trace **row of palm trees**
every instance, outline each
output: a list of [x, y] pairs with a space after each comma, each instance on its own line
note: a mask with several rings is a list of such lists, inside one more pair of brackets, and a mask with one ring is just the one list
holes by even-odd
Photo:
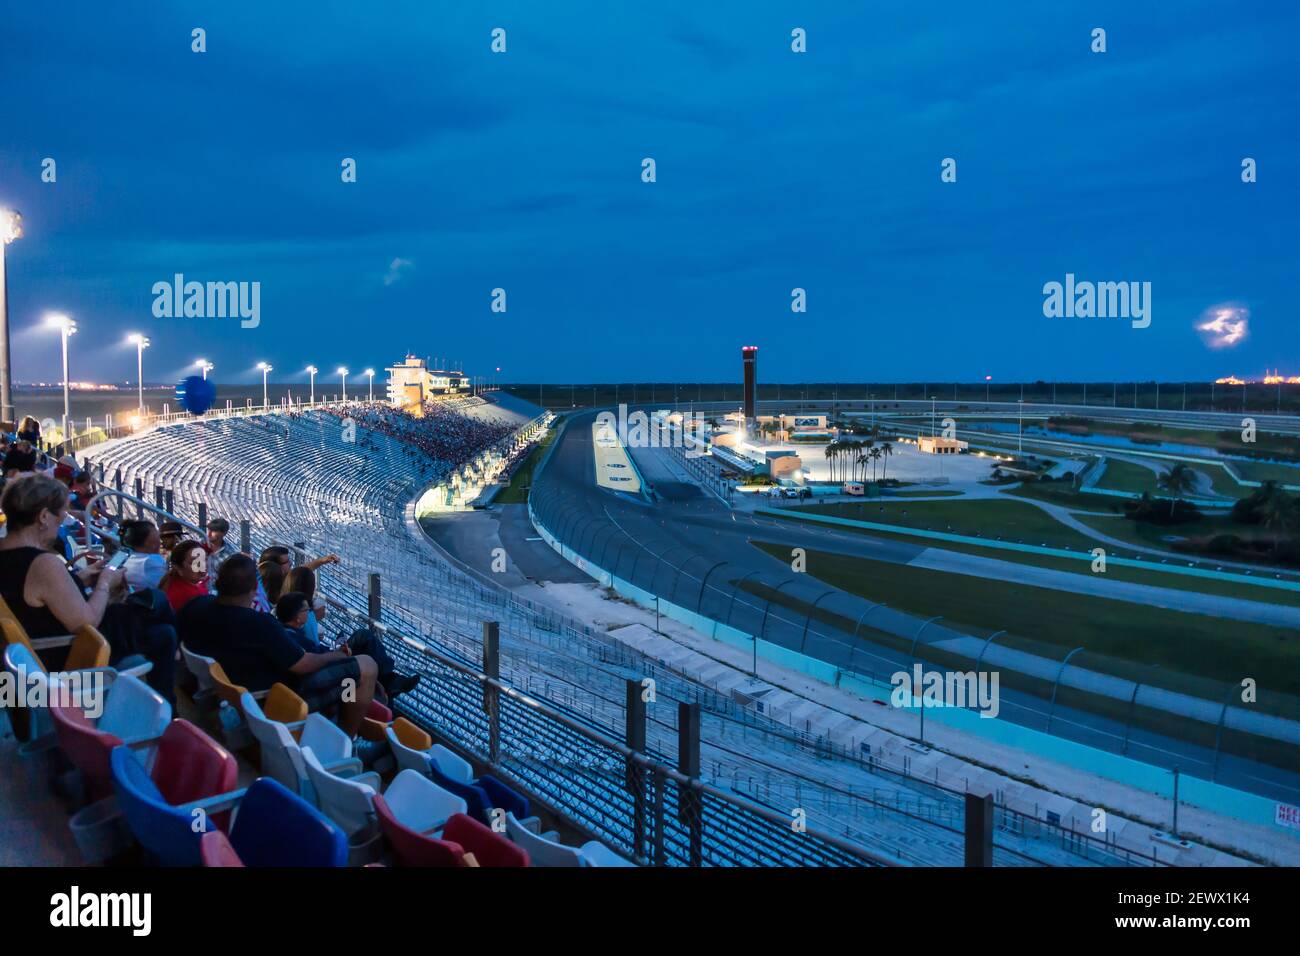
[[[1234, 520], [1259, 523], [1272, 533], [1275, 545], [1300, 526], [1300, 505], [1276, 481], [1268, 480], [1247, 498], [1241, 500], [1233, 510]], [[1170, 514], [1172, 518], [1176, 506], [1181, 497], [1196, 488], [1196, 473], [1188, 466], [1181, 462], [1173, 465], [1158, 477], [1156, 485], [1170, 496]]]
[[[875, 480], [877, 463], [881, 463], [881, 478], [885, 477], [888, 459], [893, 453], [893, 445], [887, 441], [876, 446], [874, 441], [838, 440], [827, 445], [824, 452], [829, 466], [830, 480], [853, 481], [866, 480], [866, 468], [870, 463], [872, 480]], [[837, 464], [840, 471], [840, 479], [836, 478]]]

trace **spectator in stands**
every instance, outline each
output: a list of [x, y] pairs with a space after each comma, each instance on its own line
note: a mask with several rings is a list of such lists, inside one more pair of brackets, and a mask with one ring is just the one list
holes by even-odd
[[286, 577], [286, 571], [289, 566], [287, 560], [283, 563], [273, 557], [262, 560], [257, 567], [259, 578], [269, 605], [274, 606], [281, 595]]
[[[378, 680], [387, 698], [408, 692], [419, 683], [419, 676], [400, 674], [382, 642], [368, 629], [359, 629], [350, 636], [347, 643], [354, 654], [366, 654], [374, 659], [378, 668]], [[301, 623], [293, 626], [302, 628], [308, 645], [321, 645], [319, 626], [326, 618], [326, 604], [317, 593], [316, 572], [307, 564], [291, 569], [286, 579], [284, 587], [285, 597], [295, 593], [301, 595], [307, 603], [308, 613]], [[277, 617], [281, 606], [277, 603]]]
[[167, 560], [163, 555], [160, 531], [152, 521], [145, 519], [125, 521], [121, 529], [120, 538], [122, 545], [133, 552], [124, 565], [127, 583], [134, 589], [158, 588], [167, 569]]
[[70, 484], [70, 509], [76, 512], [84, 512], [90, 501], [98, 491], [90, 471], [80, 470], [73, 475]]
[[73, 456], [65, 454], [57, 459], [54, 465], [52, 476], [66, 485], [70, 485], [73, 477], [79, 468]]
[[374, 660], [364, 655], [353, 656], [346, 649], [321, 653], [305, 652], [273, 616], [258, 613], [251, 608], [258, 589], [256, 566], [249, 555], [234, 555], [223, 564], [216, 581], [216, 596], [191, 599], [180, 615], [180, 634], [187, 648], [218, 660], [231, 680], [256, 692], [282, 681], [305, 699], [310, 709], [316, 711], [338, 705], [338, 725], [351, 736], [355, 736], [374, 695], [377, 670]]
[[230, 524], [226, 519], [218, 517], [210, 520], [207, 526], [207, 535], [205, 547], [209, 555], [215, 555], [227, 550], [234, 551], [225, 543], [225, 538], [230, 529]]
[[[293, 568], [292, 553], [289, 548], [282, 546], [270, 546], [261, 551], [258, 568], [270, 603], [276, 602], [283, 591], [286, 578]], [[327, 565], [340, 563], [337, 554], [331, 554], [306, 561], [300, 566], [311, 571]]]
[[33, 416], [24, 416], [16, 431], [16, 437], [20, 440], [26, 441], [34, 445], [39, 444], [41, 432], [40, 423]]
[[206, 530], [206, 539], [203, 545], [208, 555], [208, 571], [211, 580], [215, 580], [221, 564], [229, 557], [236, 552], [234, 547], [225, 540], [230, 528], [230, 524], [226, 519], [218, 517], [209, 521]]
[[294, 640], [306, 651], [323, 654], [325, 647], [308, 635], [305, 628], [306, 622], [312, 617], [310, 604], [306, 596], [300, 592], [290, 591], [282, 595], [276, 605], [275, 616]]
[[184, 540], [173, 546], [169, 553], [168, 569], [161, 586], [173, 610], [178, 613], [192, 599], [207, 595], [209, 591], [207, 556], [202, 543], [195, 540]]
[[168, 554], [185, 538], [185, 527], [177, 521], [169, 519], [163, 522], [159, 529], [162, 552]]
[[31, 442], [24, 439], [20, 439], [12, 444], [0, 466], [6, 478], [13, 477], [18, 475], [32, 473], [36, 470], [37, 454]]
[[317, 583], [315, 571], [307, 564], [291, 569], [285, 579], [285, 592], [299, 592], [307, 599], [310, 613], [303, 625], [307, 638], [314, 643], [319, 642], [319, 625], [324, 621], [326, 614], [326, 606], [323, 600], [319, 599], [316, 592]]
[[[116, 665], [129, 656], [142, 655], [154, 665], [146, 676], [149, 685], [172, 701], [176, 637], [170, 610], [161, 615], [134, 596], [125, 601], [124, 572], [106, 568], [98, 557], [89, 560], [86, 569], [74, 574], [54, 550], [67, 511], [68, 489], [48, 476], [32, 475], [9, 482], [0, 501], [6, 518], [7, 535], [0, 542], [0, 594], [31, 639], [66, 635], [85, 625], [98, 627], [110, 644], [110, 664]], [[46, 650], [41, 656], [48, 669], [57, 670], [66, 658], [67, 648]]]
[[[103, 569], [101, 561], [96, 560], [79, 575], [72, 573], [57, 552], [59, 531], [67, 511], [67, 488], [43, 476], [31, 475], [9, 482], [2, 497], [7, 533], [0, 541], [0, 595], [32, 639], [69, 634], [84, 624], [98, 626], [110, 601], [110, 592], [122, 581], [122, 572]], [[95, 585], [87, 600], [86, 586], [93, 581]]]

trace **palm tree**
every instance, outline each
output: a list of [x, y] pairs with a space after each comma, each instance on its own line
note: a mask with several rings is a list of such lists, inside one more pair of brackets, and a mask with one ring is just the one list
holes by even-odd
[[824, 455], [827, 460], [831, 482], [834, 482], [834, 461], [836, 453], [834, 444], [826, 444], [824, 451]]
[[1158, 477], [1157, 486], [1171, 495], [1170, 506], [1170, 516], [1173, 517], [1175, 508], [1182, 495], [1195, 487], [1195, 474], [1186, 464], [1179, 462]]
[[882, 453], [882, 481], [885, 477], [887, 472], [887, 460], [893, 453], [893, 447], [890, 442], [886, 441], [881, 444], [880, 449]]
[[1285, 493], [1281, 488], [1274, 486], [1263, 504], [1261, 518], [1263, 526], [1273, 532], [1275, 550], [1284, 534], [1294, 529], [1300, 521], [1300, 513], [1297, 509], [1295, 499]]
[[882, 458], [883, 453], [880, 448], [872, 448], [869, 454], [872, 462], [872, 475], [873, 481], [875, 480], [876, 468], [876, 462]]

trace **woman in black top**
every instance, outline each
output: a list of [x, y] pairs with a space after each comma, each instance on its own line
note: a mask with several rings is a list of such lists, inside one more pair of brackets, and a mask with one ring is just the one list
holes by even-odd
[[5, 476], [9, 476], [15, 473], [22, 473], [34, 471], [38, 454], [28, 440], [19, 440], [9, 449], [0, 468]]
[[0, 595], [32, 639], [67, 634], [86, 624], [99, 627], [109, 602], [111, 590], [122, 580], [122, 572], [92, 564], [83, 574], [87, 582], [95, 582], [89, 599], [83, 594], [83, 582], [67, 570], [64, 560], [50, 548], [58, 546], [58, 531], [66, 515], [68, 491], [61, 483], [44, 475], [32, 475], [8, 481], [1, 504], [6, 518], [7, 536], [0, 541]]
[[38, 443], [40, 438], [40, 424], [33, 416], [25, 416], [17, 430], [16, 435], [18, 439], [28, 441], [34, 445]]

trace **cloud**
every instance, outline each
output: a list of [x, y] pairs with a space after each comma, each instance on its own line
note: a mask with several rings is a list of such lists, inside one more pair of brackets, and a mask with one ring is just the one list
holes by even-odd
[[1206, 345], [1214, 349], [1233, 348], [1246, 338], [1248, 331], [1249, 310], [1243, 306], [1228, 303], [1213, 306], [1203, 312], [1196, 326]]
[[399, 257], [392, 260], [383, 279], [384, 286], [392, 286], [402, 278], [406, 272], [413, 268], [413, 263], [409, 260]]

